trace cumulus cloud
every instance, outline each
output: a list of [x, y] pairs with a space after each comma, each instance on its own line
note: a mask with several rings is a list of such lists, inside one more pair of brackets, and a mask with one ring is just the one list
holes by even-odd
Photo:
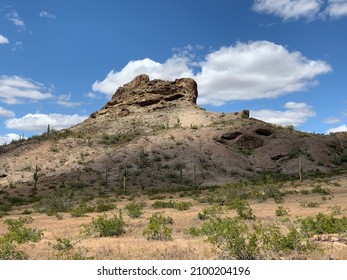
[[345, 16], [347, 16], [347, 0], [329, 0], [328, 5], [325, 12], [331, 17], [334, 18], [339, 18]]
[[222, 48], [209, 54], [201, 61], [192, 61], [190, 57], [174, 56], [163, 63], [156, 62], [148, 58], [130, 62], [120, 71], [111, 71], [104, 80], [95, 82], [92, 87], [94, 91], [103, 93], [110, 97], [118, 87], [130, 81], [137, 75], [145, 73], [151, 77], [170, 80], [182, 77], [191, 77], [197, 81], [199, 89], [198, 103], [218, 106], [230, 101], [243, 100], [251, 100], [265, 98], [273, 98], [306, 89], [317, 84], [316, 76], [332, 71], [330, 65], [322, 60], [311, 60], [305, 57], [299, 52], [289, 52], [285, 47], [266, 41], [255, 41], [257, 42], [243, 43], [239, 42], [232, 46]]
[[74, 102], [70, 101], [71, 99], [71, 93], [69, 94], [63, 95], [59, 95], [57, 103], [62, 106], [67, 107], [77, 107], [81, 105], [81, 102]]
[[329, 117], [324, 119], [323, 118], [323, 123], [328, 124], [333, 124], [341, 122], [342, 121], [338, 118], [333, 117]]
[[323, 0], [255, 0], [253, 6], [253, 10], [260, 13], [274, 14], [275, 15], [281, 17], [285, 20], [292, 19], [297, 19], [302, 17], [307, 18], [314, 18], [318, 14], [323, 3]]
[[1, 44], [5, 44], [9, 43], [8, 37], [7, 39], [5, 36], [4, 36], [0, 34], [0, 46]]
[[151, 78], [164, 79], [172, 80], [173, 79], [183, 77], [189, 77], [193, 76], [192, 70], [189, 67], [189, 63], [188, 58], [184, 57], [176, 56], [171, 57], [167, 61], [162, 64], [154, 61], [148, 58], [141, 60], [131, 61], [120, 71], [111, 70], [107, 75], [105, 79], [101, 81], [96, 81], [92, 86], [93, 91], [101, 92], [106, 94], [108, 97], [112, 96], [117, 88], [132, 80], [137, 75], [145, 73], [149, 74]]
[[342, 125], [334, 128], [333, 128], [328, 129], [326, 132], [326, 134], [338, 132], [347, 132], [347, 125], [345, 124]]
[[58, 18], [53, 14], [51, 14], [46, 11], [41, 11], [39, 14], [40, 17], [43, 18], [56, 20]]
[[10, 133], [11, 134], [7, 134], [3, 136], [0, 136], [0, 145], [3, 145], [11, 143], [12, 140], [18, 140], [22, 137], [21, 136], [16, 134]]
[[70, 127], [83, 121], [89, 117], [87, 116], [81, 116], [76, 114], [72, 115], [54, 114], [28, 114], [20, 118], [12, 118], [5, 121], [6, 128], [10, 129], [14, 129], [27, 131], [44, 132], [49, 124], [51, 128], [58, 130]]
[[12, 12], [6, 14], [6, 19], [10, 21], [15, 25], [22, 28], [25, 28], [25, 24], [24, 22], [19, 16], [17, 11], [13, 10]]
[[0, 117], [14, 117], [15, 115], [16, 114], [12, 111], [6, 109], [2, 107], [0, 107]]
[[0, 102], [8, 104], [17, 104], [22, 103], [26, 100], [35, 101], [43, 100], [54, 97], [50, 92], [45, 92], [43, 84], [27, 79], [17, 76], [10, 76], [2, 75], [0, 78]]
[[240, 42], [233, 46], [229, 47], [224, 47], [217, 51], [209, 54], [204, 62], [201, 62], [202, 69], [196, 78], [199, 85], [200, 93], [200, 104], [206, 104], [219, 105], [228, 101], [243, 100], [251, 100], [265, 98], [275, 98], [290, 93], [304, 90], [308, 87], [316, 84], [315, 77], [321, 74], [328, 73], [331, 69], [330, 65], [323, 61], [317, 60], [310, 60], [305, 57], [299, 52], [290, 52], [282, 46], [266, 41], [257, 41], [246, 44]]
[[315, 116], [316, 114], [312, 107], [305, 103], [287, 102], [283, 107], [287, 110], [281, 111], [271, 110], [267, 109], [255, 111], [250, 112], [251, 117], [265, 121], [271, 123], [285, 126], [290, 125], [297, 127], [306, 122], [310, 118]]

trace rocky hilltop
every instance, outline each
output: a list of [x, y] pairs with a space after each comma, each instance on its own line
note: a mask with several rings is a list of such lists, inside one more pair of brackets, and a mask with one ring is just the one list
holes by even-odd
[[196, 105], [197, 95], [198, 97], [197, 84], [193, 79], [187, 78], [177, 79], [174, 81], [150, 80], [148, 76], [143, 74], [134, 78], [134, 80], [117, 89], [111, 100], [99, 111], [92, 114], [92, 118], [105, 114], [116, 114], [121, 117], [126, 116], [132, 113], [136, 113], [143, 108], [148, 112], [156, 110], [165, 109], [169, 107], [180, 105], [180, 106], [185, 105], [187, 106], [192, 105]]
[[23, 141], [0, 147], [1, 163], [0, 186], [16, 182], [20, 184], [32, 184], [36, 164], [42, 175], [40, 179], [41, 185], [74, 184], [122, 188], [125, 181], [128, 188], [139, 189], [177, 185], [192, 186], [219, 184], [265, 175], [298, 177], [299, 161], [303, 177], [331, 172], [345, 167], [347, 159], [347, 138], [345, 134], [333, 135], [316, 135], [274, 125], [250, 118], [247, 110], [228, 114], [209, 112], [196, 105], [198, 94], [196, 81], [189, 79], [178, 79], [174, 81], [152, 80], [146, 75], [139, 75], [132, 81], [117, 89], [110, 101], [102, 108], [82, 123], [60, 132], [52, 132]]

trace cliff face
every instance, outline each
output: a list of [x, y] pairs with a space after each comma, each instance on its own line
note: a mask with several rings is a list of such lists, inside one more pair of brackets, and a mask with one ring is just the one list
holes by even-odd
[[196, 104], [198, 94], [196, 82], [192, 79], [188, 78], [177, 79], [174, 81], [150, 80], [148, 76], [143, 74], [136, 77], [132, 81], [117, 89], [110, 101], [99, 111], [92, 114], [91, 117], [96, 118], [97, 116], [109, 113], [115, 113], [122, 117], [131, 114], [129, 113], [147, 112], [179, 105], [188, 107]]

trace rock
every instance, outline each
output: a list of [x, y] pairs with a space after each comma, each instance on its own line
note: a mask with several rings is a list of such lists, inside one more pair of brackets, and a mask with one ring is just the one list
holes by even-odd
[[151, 80], [145, 73], [134, 78], [132, 81], [117, 89], [110, 101], [99, 111], [92, 114], [91, 117], [95, 118], [99, 115], [118, 110], [117, 114], [121, 117], [129, 115], [133, 110], [137, 111], [143, 108], [149, 109], [153, 111], [159, 108], [164, 108], [172, 106], [183, 105], [189, 106], [196, 105], [196, 102], [198, 94], [196, 82], [190, 78], [185, 78], [177, 79], [174, 81], [166, 81], [157, 79]]

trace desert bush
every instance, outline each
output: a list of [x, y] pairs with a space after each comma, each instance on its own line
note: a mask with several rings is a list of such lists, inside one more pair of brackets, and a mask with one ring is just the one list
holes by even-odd
[[95, 209], [94, 207], [90, 206], [89, 206], [85, 203], [81, 203], [80, 205], [76, 207], [71, 209], [70, 211], [71, 217], [81, 217], [86, 216], [87, 213], [90, 213], [94, 211]]
[[190, 228], [186, 229], [185, 233], [192, 236], [200, 236], [201, 234], [201, 229], [200, 229], [196, 227], [188, 227]]
[[35, 229], [24, 227], [25, 224], [29, 224], [33, 221], [31, 217], [19, 217], [17, 220], [13, 219], [9, 219], [5, 220], [5, 224], [7, 225], [8, 233], [4, 235], [3, 239], [11, 241], [9, 242], [23, 243], [31, 241], [34, 242], [41, 240], [43, 234], [42, 231], [37, 230]]
[[327, 188], [323, 188], [319, 185], [315, 185], [312, 189], [311, 191], [312, 193], [316, 193], [324, 195], [329, 195], [331, 194], [331, 190]]
[[223, 257], [229, 258], [240, 259], [238, 260], [256, 259], [259, 254], [260, 247], [258, 247], [256, 234], [250, 232], [246, 224], [239, 219], [235, 218], [213, 218], [203, 224], [201, 228], [201, 233], [207, 236], [207, 241], [216, 246], [221, 252]]
[[240, 218], [228, 218], [213, 218], [203, 224], [200, 229], [194, 231], [198, 234], [207, 236], [206, 240], [217, 247], [220, 251], [223, 258], [227, 258], [243, 260], [252, 259], [268, 259], [276, 257], [279, 255], [293, 252], [297, 253], [301, 253], [314, 248], [307, 237], [304, 236], [298, 229], [293, 226], [289, 226], [284, 233], [280, 231], [280, 227], [274, 224], [266, 225], [259, 223], [255, 224], [251, 230]]
[[72, 244], [71, 240], [67, 238], [56, 238], [57, 243], [53, 245], [52, 246], [52, 247], [55, 251], [56, 255], [58, 259], [71, 260], [91, 260], [94, 258], [84, 255], [86, 254], [88, 250], [87, 249], [83, 247], [76, 249], [75, 248], [74, 244]]
[[7, 215], [8, 212], [12, 209], [12, 205], [8, 203], [4, 202], [1, 202], [0, 205], [0, 218], [6, 215]]
[[86, 186], [86, 182], [78, 180], [79, 181], [74, 181], [69, 183], [69, 186], [74, 189], [82, 189]]
[[163, 201], [158, 200], [156, 201], [152, 204], [152, 206], [154, 209], [167, 208], [173, 208], [175, 207], [175, 203], [172, 201], [167, 201], [169, 202]]
[[343, 233], [347, 232], [347, 217], [337, 218], [332, 215], [328, 214], [319, 213], [314, 217], [309, 217], [303, 218], [299, 220], [302, 231], [306, 233], [308, 237], [317, 234], [324, 234]]
[[183, 201], [179, 201], [181, 202], [175, 202], [174, 207], [176, 209], [180, 211], [182, 211], [190, 209], [190, 208], [192, 205], [192, 203]]
[[116, 207], [113, 203], [106, 199], [99, 199], [95, 207], [95, 211], [99, 213], [104, 212], [115, 209]]
[[125, 233], [125, 223], [122, 216], [122, 212], [120, 211], [118, 216], [116, 215], [113, 216], [109, 218], [104, 214], [103, 216], [98, 216], [97, 218], [93, 218], [91, 223], [86, 225], [83, 225], [83, 230], [81, 231], [87, 235], [91, 235], [99, 237], [115, 236], [119, 236]]
[[221, 206], [219, 205], [214, 205], [207, 207], [202, 210], [203, 211], [198, 213], [198, 218], [201, 220], [206, 220], [211, 217], [216, 217], [218, 215], [223, 213], [223, 210]]
[[0, 238], [0, 260], [24, 260], [28, 259], [27, 255], [22, 252], [17, 250], [15, 244], [8, 240], [3, 239], [5, 238]]
[[162, 213], [155, 213], [149, 218], [149, 222], [143, 232], [143, 235], [149, 240], [170, 240], [172, 239], [171, 232], [172, 234], [172, 229], [167, 226], [168, 225], [173, 224], [173, 219], [169, 216], [165, 217]]
[[334, 206], [330, 206], [329, 205], [328, 210], [331, 211], [332, 216], [333, 215], [341, 215], [345, 213], [346, 213], [347, 209], [347, 208], [342, 208], [341, 206], [335, 205]]
[[68, 212], [73, 206], [75, 202], [74, 197], [74, 192], [70, 190], [66, 190], [58, 189], [49, 197], [40, 201], [39, 203], [36, 207], [39, 212], [45, 213], [48, 215], [54, 215], [60, 212]]
[[283, 216], [288, 215], [288, 209], [284, 208], [285, 207], [281, 205], [280, 207], [279, 205], [275, 211], [276, 216]]
[[252, 210], [247, 201], [239, 198], [232, 198], [234, 199], [229, 199], [226, 203], [227, 207], [230, 209], [236, 209], [238, 216], [242, 219], [254, 219], [255, 217]]
[[143, 214], [142, 210], [145, 205], [146, 204], [142, 201], [132, 201], [126, 205], [125, 208], [127, 210], [128, 214], [131, 218], [137, 218], [139, 217]]

